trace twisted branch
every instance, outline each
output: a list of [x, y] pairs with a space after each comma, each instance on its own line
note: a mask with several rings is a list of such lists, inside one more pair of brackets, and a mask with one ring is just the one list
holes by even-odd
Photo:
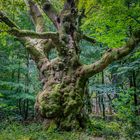
[[133, 35], [128, 41], [125, 46], [124, 46], [120, 48], [109, 49], [106, 53], [104, 53], [100, 60], [99, 60], [96, 62], [90, 65], [84, 65], [78, 68], [77, 70], [77, 74], [85, 77], [88, 78], [102, 71], [110, 64], [115, 61], [118, 60], [127, 55], [135, 49], [138, 45], [140, 41], [140, 30], [136, 32]]

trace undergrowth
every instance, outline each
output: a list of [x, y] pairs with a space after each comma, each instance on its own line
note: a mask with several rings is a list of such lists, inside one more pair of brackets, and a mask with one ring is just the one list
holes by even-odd
[[120, 121], [105, 121], [101, 119], [92, 119], [88, 125], [87, 129], [80, 131], [63, 132], [58, 130], [55, 128], [51, 127], [48, 129], [44, 128], [46, 127], [40, 123], [34, 122], [29, 122], [28, 124], [15, 121], [4, 121], [0, 123], [0, 140], [139, 140], [140, 138], [140, 131], [139, 127], [135, 128], [131, 124]]

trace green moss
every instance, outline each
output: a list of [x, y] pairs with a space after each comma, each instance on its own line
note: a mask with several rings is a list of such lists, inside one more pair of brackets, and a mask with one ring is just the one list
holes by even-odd
[[76, 120], [76, 118], [72, 113], [67, 117], [63, 118], [61, 121], [61, 127], [60, 125], [61, 129], [68, 130], [78, 130], [80, 128], [78, 120]]
[[[75, 86], [72, 84], [64, 86], [64, 82], [62, 86], [62, 84], [57, 84], [52, 86], [52, 89], [50, 93], [44, 92], [42, 96], [41, 105], [41, 111], [43, 115], [44, 116], [49, 119], [56, 119], [57, 117], [58, 124], [60, 124], [59, 128], [67, 130], [68, 129], [79, 129], [80, 127], [79, 121], [77, 117], [80, 113], [81, 115], [81, 110], [83, 106], [83, 102], [82, 97], [81, 95], [83, 94], [82, 90], [79, 88], [78, 90], [78, 86], [79, 85]], [[64, 92], [63, 94], [60, 92], [61, 88], [62, 88]]]
[[61, 87], [61, 84], [57, 84], [53, 85], [53, 91], [59, 91]]
[[51, 123], [50, 123], [48, 128], [47, 131], [49, 133], [53, 132], [57, 127], [56, 123], [54, 122], [56, 121], [51, 121]]
[[70, 91], [72, 92], [66, 93], [68, 92], [64, 93], [64, 104], [63, 102], [64, 110], [64, 115], [66, 115], [66, 116], [72, 112], [76, 115], [76, 114], [80, 113], [81, 108], [83, 103], [82, 100], [82, 99], [79, 92], [74, 90]]
[[[65, 107], [64, 112], [65, 115], [71, 113], [69, 112], [75, 112], [76, 111], [76, 107], [77, 103], [75, 100], [68, 98], [70, 99], [66, 102], [64, 104]], [[75, 114], [76, 113], [74, 113], [74, 114]]]
[[49, 93], [45, 92], [47, 93], [44, 93], [44, 94], [41, 101], [40, 106], [41, 112], [43, 115], [44, 116], [48, 118], [52, 118], [58, 116], [60, 113], [61, 106], [60, 105], [60, 97], [61, 99], [60, 89], [61, 85], [59, 84], [57, 84], [52, 87], [53, 90]]

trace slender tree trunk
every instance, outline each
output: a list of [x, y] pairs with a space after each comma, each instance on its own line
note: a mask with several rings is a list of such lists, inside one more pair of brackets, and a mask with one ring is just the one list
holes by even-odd
[[[18, 104], [19, 114], [22, 115], [22, 99], [19, 98], [17, 102], [18, 102]], [[21, 73], [20, 72], [21, 64], [19, 60], [18, 67], [17, 80], [18, 85], [20, 81], [20, 75]], [[16, 89], [16, 93], [20, 94], [17, 92], [20, 92], [20, 88], [19, 87]]]
[[99, 105], [97, 93], [96, 94], [95, 100], [96, 104], [95, 102], [95, 107], [96, 115], [99, 115]]
[[109, 100], [109, 114], [112, 115], [112, 100], [110, 95], [108, 93], [107, 96]]
[[25, 100], [22, 100], [23, 107], [22, 108], [23, 112], [22, 110], [22, 114], [24, 121], [27, 120], [28, 116], [29, 102], [29, 100], [27, 99], [23, 99]]
[[136, 80], [135, 71], [133, 71], [132, 78], [133, 76], [133, 80], [134, 94], [134, 100], [135, 110], [135, 114], [138, 115], [138, 109], [137, 108], [138, 104], [137, 95], [137, 91]]
[[[26, 89], [25, 87], [25, 93], [28, 94], [29, 94], [29, 62], [30, 56], [27, 52], [27, 62], [26, 60], [27, 64], [26, 62], [27, 72], [25, 76], [25, 85]], [[23, 103], [24, 101], [24, 110], [23, 108], [24, 112], [24, 120], [26, 120], [27, 119], [29, 114], [28, 115], [29, 105], [29, 99], [24, 99]]]
[[102, 107], [101, 98], [102, 94], [101, 96], [99, 92], [98, 93], [98, 99], [99, 109], [101, 111], [99, 111], [101, 115], [102, 111]]
[[86, 107], [85, 105], [85, 110], [88, 110], [86, 111], [88, 114], [92, 112], [91, 98], [89, 94], [88, 87], [88, 82], [87, 82], [84, 89], [85, 89], [84, 93], [84, 97], [86, 104], [85, 102]]
[[[104, 91], [101, 96], [101, 100], [102, 108], [103, 117], [104, 121], [106, 117], [105, 110], [105, 102], [104, 97], [105, 99], [104, 95]], [[104, 72], [102, 70], [102, 84], [105, 84], [104, 77]]]

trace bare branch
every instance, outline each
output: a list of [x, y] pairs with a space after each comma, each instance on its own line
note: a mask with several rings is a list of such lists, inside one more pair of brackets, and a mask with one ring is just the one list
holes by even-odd
[[56, 40], [58, 40], [58, 33], [54, 32], [50, 32], [38, 33], [32, 31], [26, 30], [19, 30], [15, 28], [12, 28], [12, 29], [8, 31], [11, 35], [13, 35], [17, 37], [29, 37], [33, 39], [33, 38], [40, 39], [51, 39], [49, 38]]
[[3, 22], [11, 28], [16, 27], [14, 28], [19, 28], [16, 24], [5, 15], [4, 12], [0, 11], [0, 22]]
[[36, 31], [39, 32], [44, 32], [45, 30], [45, 26], [44, 19], [40, 10], [38, 6], [37, 7], [37, 3], [36, 5], [33, 0], [24, 0], [26, 4], [29, 8], [29, 12], [32, 20], [36, 28]]
[[58, 16], [57, 18], [58, 14], [56, 10], [53, 6], [49, 0], [44, 0], [42, 3], [43, 7], [42, 5], [42, 8], [44, 12], [50, 19], [52, 21], [56, 28], [58, 28], [58, 24], [57, 20]]
[[115, 61], [118, 60], [127, 55], [134, 50], [135, 47], [137, 47], [140, 41], [140, 31], [138, 31], [133, 34], [133, 35], [128, 41], [124, 47], [118, 48], [110, 49], [103, 55], [101, 59], [94, 63], [90, 65], [84, 65], [80, 67], [77, 71], [77, 74], [85, 77], [88, 78], [102, 71], [110, 64]]
[[[37, 46], [36, 48], [37, 44], [35, 44], [33, 39], [29, 38], [29, 37], [30, 36], [34, 36], [33, 37], [37, 36], [38, 39], [39, 37], [39, 35], [38, 34], [33, 32], [34, 33], [27, 31], [27, 32], [25, 31], [20, 30], [18, 26], [10, 19], [2, 12], [0, 10], [0, 21], [4, 22], [5, 24], [11, 28], [9, 31], [6, 31], [10, 34], [16, 36], [17, 39], [25, 46], [32, 56], [35, 61], [37, 62], [44, 57], [45, 57], [45, 56], [42, 50], [37, 48]], [[51, 37], [51, 35], [48, 35], [44, 34], [46, 35], [44, 36]], [[29, 33], [29, 36], [28, 37], [28, 33]], [[35, 35], [36, 34], [38, 35]]]
[[47, 39], [51, 38], [55, 40], [58, 40], [58, 33], [52, 32], [37, 33], [32, 31], [24, 30], [20, 30], [18, 26], [11, 20], [2, 12], [0, 10], [0, 20], [10, 27], [11, 29], [7, 31], [8, 33], [15, 36], [19, 38], [27, 37], [41, 39]]

